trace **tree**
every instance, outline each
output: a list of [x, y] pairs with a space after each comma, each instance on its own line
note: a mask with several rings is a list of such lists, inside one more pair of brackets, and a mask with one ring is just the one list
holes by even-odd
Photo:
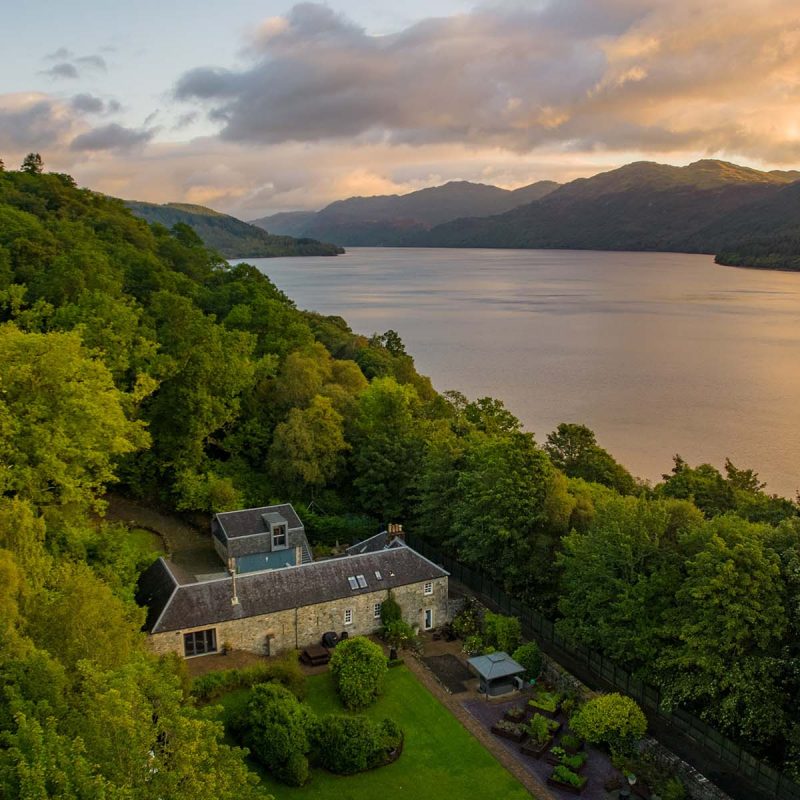
[[644, 714], [634, 700], [617, 692], [596, 697], [586, 702], [569, 720], [570, 729], [579, 737], [593, 744], [607, 744], [613, 754], [625, 755], [633, 752], [636, 744], [644, 735], [647, 729], [647, 721]]
[[621, 465], [605, 450], [598, 445], [593, 431], [584, 425], [569, 423], [561, 423], [554, 432], [548, 435], [545, 447], [555, 466], [565, 472], [567, 476], [603, 484], [623, 494], [633, 494], [637, 488], [635, 480], [625, 468]]
[[5, 166], [3, 161], [0, 157], [0, 172], [4, 172], [5, 170]]
[[343, 435], [343, 418], [334, 409], [330, 399], [317, 395], [307, 409], [293, 408], [285, 421], [276, 427], [269, 455], [269, 470], [275, 477], [279, 484], [296, 493], [306, 487], [321, 487], [333, 479], [342, 463], [342, 456], [348, 447]]
[[661, 649], [660, 635], [665, 616], [674, 607], [674, 595], [683, 580], [682, 557], [678, 543], [680, 537], [702, 526], [703, 520], [698, 510], [685, 501], [657, 501], [617, 496], [602, 505], [585, 534], [573, 532], [562, 539], [562, 549], [557, 558], [562, 571], [558, 606], [562, 618], [556, 623], [559, 634], [586, 647], [598, 649], [613, 658], [632, 666], [651, 663]]
[[114, 596], [108, 585], [100, 581], [86, 565], [65, 562], [52, 572], [46, 588], [35, 593], [29, 601], [26, 632], [39, 647], [46, 650], [66, 667], [74, 670], [79, 661], [87, 660], [105, 669], [121, 666], [130, 660], [134, 654], [140, 651], [142, 640], [141, 628], [144, 622], [144, 610], [131, 603], [126, 603]]
[[30, 174], [41, 174], [43, 170], [43, 161], [41, 155], [38, 153], [29, 153], [24, 159], [21, 166], [21, 171]]
[[784, 698], [776, 685], [777, 657], [787, 623], [780, 563], [777, 555], [768, 545], [768, 528], [728, 515], [711, 520], [683, 541], [689, 555], [685, 564], [686, 575], [676, 592], [674, 605], [665, 616], [662, 634], [666, 641], [659, 654], [656, 664], [665, 700], [672, 703], [695, 702], [728, 730], [762, 741], [771, 737], [775, 719], [780, 719]]
[[108, 369], [85, 351], [77, 333], [26, 334], [10, 323], [0, 327], [0, 420], [0, 491], [30, 501], [35, 507], [77, 511], [101, 505], [100, 497], [107, 484], [115, 480], [114, 463], [116, 458], [146, 446], [149, 441], [142, 422], [126, 419], [126, 399], [115, 387]]
[[386, 520], [405, 516], [411, 505], [411, 494], [422, 447], [420, 422], [415, 418], [419, 405], [418, 396], [412, 387], [398, 384], [393, 378], [378, 378], [359, 396], [357, 414], [351, 439], [352, 449], [352, 464], [355, 476], [353, 481], [359, 504], [366, 512], [375, 514]]
[[256, 685], [252, 690], [243, 719], [238, 725], [241, 729], [243, 741], [257, 759], [280, 780], [290, 785], [300, 786], [307, 781], [309, 772], [307, 755], [311, 749], [313, 732], [316, 722], [313, 713], [287, 689], [279, 684], [269, 683]]
[[359, 709], [370, 705], [380, 693], [384, 676], [387, 670], [387, 660], [380, 646], [361, 636], [340, 642], [335, 649], [330, 661], [330, 669], [335, 687], [344, 705], [350, 709]]
[[674, 458], [674, 466], [670, 475], [664, 475], [664, 483], [657, 487], [659, 492], [665, 496], [681, 499], [688, 499], [695, 503], [707, 517], [717, 516], [735, 510], [736, 498], [732, 485], [726, 481], [717, 469], [708, 464], [702, 464], [693, 469], [677, 454]]

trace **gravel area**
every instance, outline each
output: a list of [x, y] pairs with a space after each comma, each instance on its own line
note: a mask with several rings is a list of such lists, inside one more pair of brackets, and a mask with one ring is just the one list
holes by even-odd
[[[607, 800], [610, 796], [603, 787], [606, 778], [615, 771], [606, 755], [598, 749], [587, 747], [588, 760], [581, 773], [590, 778], [580, 796], [586, 800]], [[462, 705], [468, 713], [481, 723], [488, 730], [490, 726], [502, 718], [506, 710], [520, 702], [518, 697], [502, 704], [490, 703], [480, 699], [464, 701]], [[543, 759], [537, 759], [521, 753], [518, 744], [500, 737], [494, 737], [501, 745], [524, 769], [537, 777], [544, 784], [554, 768]], [[559, 800], [569, 800], [576, 795], [552, 786], [547, 786], [551, 795]]]

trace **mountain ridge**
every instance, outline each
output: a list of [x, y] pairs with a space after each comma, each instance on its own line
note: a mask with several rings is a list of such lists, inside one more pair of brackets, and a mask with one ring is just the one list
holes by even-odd
[[333, 256], [344, 252], [340, 246], [309, 239], [270, 234], [265, 230], [213, 209], [196, 204], [178, 203], [157, 204], [140, 201], [123, 201], [133, 214], [151, 223], [157, 223], [169, 228], [178, 223], [189, 225], [203, 241], [205, 245], [219, 251], [225, 258], [247, 258], [301, 256]]

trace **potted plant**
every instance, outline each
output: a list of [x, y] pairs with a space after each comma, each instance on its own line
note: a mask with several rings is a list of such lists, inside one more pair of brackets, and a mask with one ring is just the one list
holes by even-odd
[[563, 765], [554, 766], [553, 774], [547, 779], [547, 783], [574, 794], [580, 794], [588, 781], [586, 777], [579, 775]]

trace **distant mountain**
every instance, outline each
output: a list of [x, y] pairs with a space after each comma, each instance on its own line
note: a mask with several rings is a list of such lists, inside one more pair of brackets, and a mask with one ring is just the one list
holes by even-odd
[[723, 225], [714, 226], [700, 233], [716, 242], [717, 262], [725, 265], [794, 270], [800, 270], [800, 182], [785, 186], [762, 201], [743, 207], [726, 218]]
[[289, 236], [270, 234], [263, 229], [200, 205], [173, 203], [163, 205], [134, 201], [125, 201], [127, 205], [135, 215], [151, 223], [158, 223], [170, 228], [177, 223], [184, 223], [193, 228], [207, 246], [218, 251], [227, 258], [255, 258], [285, 256], [332, 256], [344, 252], [341, 247], [307, 238], [293, 238]]
[[655, 250], [714, 253], [729, 236], [728, 219], [736, 219], [732, 215], [754, 204], [768, 203], [789, 183], [800, 180], [800, 172], [764, 172], [716, 160], [702, 160], [685, 167], [677, 167], [647, 162], [637, 162], [590, 178], [571, 181], [542, 198], [499, 215], [456, 219], [437, 226], [415, 237], [414, 244], [427, 246], [525, 248], [562, 248], [616, 250]]
[[558, 188], [558, 184], [551, 181], [542, 181], [514, 190], [507, 190], [494, 186], [464, 181], [457, 181], [403, 195], [388, 195], [369, 197], [354, 197], [333, 203], [318, 212], [286, 212], [254, 220], [250, 223], [280, 234], [309, 236], [352, 246], [387, 246], [413, 243], [416, 236], [439, 224], [461, 217], [478, 217], [498, 214], [539, 199]]

